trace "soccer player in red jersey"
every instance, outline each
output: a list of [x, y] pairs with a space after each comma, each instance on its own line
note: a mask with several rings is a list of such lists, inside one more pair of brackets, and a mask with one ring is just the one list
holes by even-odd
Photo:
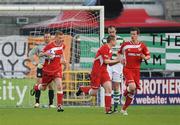
[[111, 108], [111, 98], [112, 86], [111, 79], [107, 70], [107, 65], [110, 64], [115, 64], [119, 62], [120, 62], [118, 58], [111, 60], [112, 54], [112, 50], [111, 50], [116, 44], [116, 37], [114, 36], [109, 36], [107, 39], [107, 43], [100, 47], [95, 57], [94, 62], [92, 69], [90, 79], [91, 77], [91, 85], [89, 86], [81, 86], [76, 94], [78, 96], [83, 92], [92, 96], [96, 96], [100, 85], [105, 89], [105, 108], [106, 114], [110, 114], [112, 113]]
[[52, 41], [46, 46], [44, 48], [41, 54], [42, 55], [47, 57], [43, 66], [42, 83], [38, 85], [35, 85], [34, 88], [36, 90], [45, 90], [48, 84], [54, 81], [57, 87], [57, 110], [58, 112], [62, 112], [65, 110], [62, 108], [63, 102], [63, 94], [62, 77], [62, 64], [64, 64], [66, 63], [64, 55], [64, 52], [65, 46], [63, 42], [64, 42], [63, 33], [59, 31], [58, 30], [55, 34], [55, 39]]
[[149, 60], [150, 58], [150, 53], [146, 45], [142, 42], [138, 40], [138, 35], [140, 34], [140, 30], [137, 28], [132, 28], [130, 31], [131, 37], [131, 41], [124, 42], [121, 46], [118, 52], [119, 55], [123, 55], [122, 63], [124, 64], [123, 70], [123, 74], [125, 78], [126, 89], [123, 94], [121, 98], [121, 102], [123, 105], [121, 111], [122, 114], [124, 115], [128, 115], [127, 110], [128, 107], [131, 103], [133, 99], [137, 89], [140, 89], [140, 65], [143, 59], [144, 60]]
[[[38, 45], [33, 48], [29, 53], [29, 57], [32, 62], [33, 65], [36, 66], [37, 66], [36, 74], [37, 78], [36, 84], [40, 84], [42, 80], [42, 70], [44, 62], [46, 57], [42, 56], [39, 56], [39, 55], [42, 50], [49, 42], [51, 38], [51, 34], [49, 32], [45, 32], [44, 37], [44, 41]], [[51, 84], [48, 85], [49, 92], [48, 90], [49, 102], [49, 108], [55, 108], [55, 106], [53, 104], [54, 96], [54, 92], [53, 88]], [[32, 90], [30, 91], [33, 91], [29, 93], [33, 96], [34, 94], [35, 96], [35, 101], [34, 108], [39, 108], [40, 106], [40, 101], [41, 91], [39, 90], [36, 91]], [[39, 60], [38, 63], [34, 60], [34, 55], [38, 56]]]

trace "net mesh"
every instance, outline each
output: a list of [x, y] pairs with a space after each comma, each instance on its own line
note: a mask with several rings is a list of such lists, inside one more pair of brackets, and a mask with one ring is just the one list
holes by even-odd
[[[77, 97], [75, 93], [80, 85], [88, 85], [90, 82], [90, 76], [89, 78], [90, 71], [95, 54], [100, 44], [100, 12], [97, 10], [70, 10], [66, 10], [52, 11], [15, 11], [8, 11], [6, 18], [13, 16], [20, 19], [18, 23], [20, 29], [13, 32], [6, 32], [5, 35], [1, 36], [1, 42], [0, 46], [2, 51], [1, 56], [1, 71], [0, 76], [3, 78], [18, 78], [10, 81], [12, 86], [18, 86], [23, 89], [24, 94], [24, 98], [19, 103], [18, 97], [15, 91], [11, 93], [15, 99], [11, 100], [5, 97], [1, 107], [6, 106], [10, 107], [15, 106], [21, 106], [26, 107], [34, 105], [34, 98], [29, 95], [29, 91], [32, 87], [35, 82], [36, 74], [36, 68], [29, 59], [28, 55], [30, 50], [36, 46], [43, 42], [43, 36], [45, 32], [51, 32], [51, 39], [53, 39], [56, 31], [62, 31], [65, 35], [64, 39], [64, 43], [66, 47], [65, 51], [65, 55], [68, 65], [66, 69], [63, 74], [64, 104], [67, 105], [98, 105], [98, 98], [93, 98], [89, 96], [84, 95]], [[41, 103], [43, 108], [47, 106], [43, 105], [48, 103], [47, 92], [42, 93]], [[1, 82], [3, 82], [5, 87], [9, 85], [9, 80], [2, 79]], [[38, 63], [38, 58], [35, 54], [34, 58]], [[27, 20], [30, 24], [25, 25]], [[26, 78], [27, 81], [20, 78]], [[5, 80], [7, 84], [3, 81]], [[32, 78], [29, 80], [27, 79]]]
[[60, 11], [58, 15], [54, 18], [45, 21], [39, 22], [35, 24], [29, 25], [23, 27], [23, 33], [26, 34], [30, 33], [30, 36], [35, 37], [40, 37], [43, 33], [48, 31], [49, 32], [53, 35], [57, 29], [58, 30], [63, 32], [68, 36], [66, 37], [71, 37], [70, 41], [67, 42], [70, 43], [66, 46], [70, 46], [70, 55], [66, 55], [66, 58], [68, 58], [70, 66], [69, 65], [70, 70], [86, 70], [91, 68], [93, 59], [96, 51], [99, 46], [100, 36], [99, 38], [100, 31], [100, 27], [99, 22], [100, 24], [99, 17], [99, 12], [97, 11], [92, 11], [74, 10], [76, 11], [70, 10], [66, 10], [64, 11]]

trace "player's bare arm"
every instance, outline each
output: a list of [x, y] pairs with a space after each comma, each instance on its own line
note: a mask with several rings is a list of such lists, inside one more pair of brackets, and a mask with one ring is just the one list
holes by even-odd
[[120, 63], [124, 65], [125, 63], [125, 57], [124, 59], [123, 54], [117, 53], [117, 57], [120, 61]]
[[149, 55], [145, 56], [144, 54], [141, 54], [141, 58], [145, 60], [149, 60], [150, 58], [150, 56]]
[[104, 62], [105, 64], [109, 64], [112, 65], [116, 64], [120, 62], [119, 58], [117, 58], [113, 60], [109, 59], [105, 59]]
[[34, 59], [34, 55], [37, 55], [38, 51], [37, 45], [36, 47], [35, 47], [30, 51], [28, 57], [29, 55], [29, 58], [34, 66], [37, 66], [38, 64]]
[[41, 57], [44, 56], [51, 57], [53, 54], [48, 51], [44, 52], [40, 52], [39, 56]]
[[66, 66], [67, 61], [66, 61], [64, 53], [63, 54], [61, 58], [61, 64], [64, 66], [63, 71], [67, 70], [66, 69], [67, 64]]

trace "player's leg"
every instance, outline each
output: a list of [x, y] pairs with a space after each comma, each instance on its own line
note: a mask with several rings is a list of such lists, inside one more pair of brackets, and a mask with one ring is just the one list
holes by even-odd
[[80, 86], [76, 94], [78, 97], [83, 91], [83, 93], [88, 94], [92, 96], [98, 95], [97, 94], [98, 90], [100, 86], [100, 77], [97, 77], [97, 74], [91, 74], [91, 82], [90, 80], [91, 84], [92, 85], [86, 86]]
[[125, 115], [127, 115], [127, 114], [126, 110], [133, 100], [136, 93], [136, 90], [139, 89], [140, 89], [140, 81], [139, 83], [140, 79], [140, 70], [138, 69], [133, 69], [133, 74], [132, 72], [133, 76], [134, 82], [129, 83], [127, 87], [127, 89], [124, 95], [126, 95], [126, 99], [125, 103], [122, 108], [122, 112], [125, 111]]
[[[32, 89], [30, 94], [33, 96], [34, 94], [35, 96], [35, 103], [34, 107], [37, 108], [40, 106], [39, 102], [40, 104], [40, 99], [41, 91], [40, 90], [36, 90]], [[40, 83], [41, 85], [42, 77], [42, 69], [38, 68], [37, 67], [36, 74], [37, 80], [35, 85], [38, 86]]]
[[106, 114], [111, 114], [112, 113], [111, 108], [111, 97], [112, 89], [112, 85], [111, 81], [107, 81], [103, 83], [103, 87], [105, 90], [105, 108]]
[[[40, 90], [36, 90], [35, 93], [35, 103], [34, 107], [37, 108], [40, 106], [40, 101], [41, 91]], [[35, 84], [39, 85], [41, 82], [41, 78], [37, 78], [37, 83]]]
[[120, 102], [120, 85], [122, 81], [122, 71], [123, 67], [122, 64], [118, 63], [119, 64], [116, 64], [110, 67], [112, 67], [112, 79], [113, 93], [114, 108], [114, 112], [113, 110], [114, 113], [118, 112], [118, 106]]
[[123, 112], [123, 115], [127, 115], [127, 111], [126, 111], [129, 106], [131, 103], [134, 97], [136, 90], [135, 78], [134, 80], [135, 77], [140, 78], [138, 77], [139, 75], [135, 73], [135, 71], [130, 70], [132, 69], [124, 69], [124, 73], [123, 71], [125, 78], [126, 86], [127, 86], [123, 94], [122, 98], [125, 98], [125, 102], [123, 104], [121, 111], [122, 114]]
[[83, 91], [84, 94], [88, 94], [92, 96], [96, 96], [98, 92], [99, 87], [85, 86], [80, 86], [76, 94], [78, 97]]
[[36, 91], [39, 90], [44, 90], [42, 91], [46, 90], [48, 84], [51, 83], [54, 77], [51, 76], [51, 74], [50, 76], [48, 72], [44, 72], [43, 70], [42, 77], [42, 82], [39, 84], [35, 84], [32, 90]]
[[113, 95], [114, 107], [114, 111], [112, 112], [116, 112], [114, 113], [118, 112], [118, 107], [120, 100], [120, 83], [118, 82], [114, 82], [112, 83], [113, 87]]
[[52, 83], [48, 85], [48, 90], [49, 88], [48, 92], [49, 102], [49, 108], [53, 108], [57, 107], [53, 105], [54, 95], [54, 91]]
[[126, 95], [125, 93], [124, 95], [126, 99], [125, 102], [122, 107], [121, 112], [124, 114], [122, 115], [127, 115], [127, 111], [126, 111], [129, 106], [131, 103], [134, 97], [136, 90], [136, 85], [133, 81], [132, 83], [129, 83], [127, 87], [126, 92], [125, 91]]
[[57, 88], [57, 111], [59, 112], [63, 112], [64, 110], [62, 106], [63, 106], [63, 89], [62, 82], [62, 78], [58, 77], [57, 76], [54, 80], [55, 83]]
[[77, 93], [76, 91], [76, 96], [79, 96], [82, 92], [86, 94], [89, 94], [89, 90], [91, 89], [91, 86], [80, 86], [78, 89]]

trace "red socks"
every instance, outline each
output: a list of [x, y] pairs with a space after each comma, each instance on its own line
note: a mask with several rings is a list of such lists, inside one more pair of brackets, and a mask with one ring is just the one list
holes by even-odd
[[63, 92], [59, 92], [61, 93], [57, 93], [57, 105], [63, 105]]
[[39, 90], [38, 85], [39, 87], [39, 84], [35, 84], [34, 86], [34, 90], [37, 91]]
[[134, 98], [130, 98], [127, 94], [125, 103], [122, 108], [124, 110], [126, 110], [127, 108], [131, 103], [133, 99]]
[[111, 94], [105, 94], [105, 111], [108, 112], [111, 108], [111, 101], [112, 97], [111, 99]]

